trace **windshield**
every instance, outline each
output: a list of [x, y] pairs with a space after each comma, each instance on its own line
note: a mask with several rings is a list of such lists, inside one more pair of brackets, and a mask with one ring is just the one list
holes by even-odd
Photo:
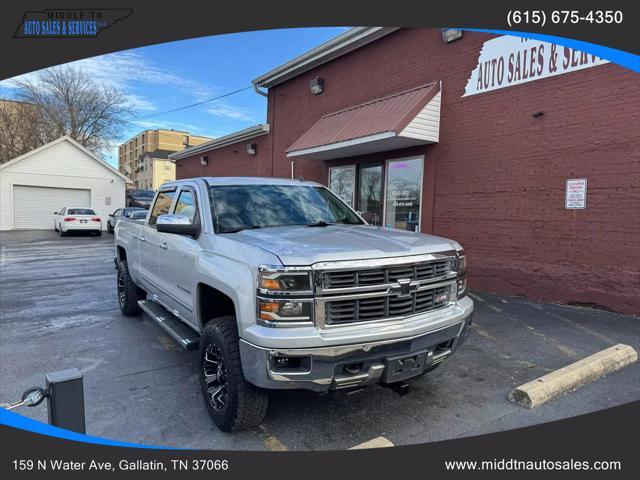
[[325, 226], [331, 224], [363, 224], [362, 220], [332, 193], [324, 187], [284, 185], [227, 185], [210, 187], [210, 195], [213, 208], [213, 217], [216, 233], [231, 233], [250, 228], [261, 228], [290, 225]]
[[69, 209], [66, 214], [73, 215], [95, 215], [95, 211], [91, 209]]

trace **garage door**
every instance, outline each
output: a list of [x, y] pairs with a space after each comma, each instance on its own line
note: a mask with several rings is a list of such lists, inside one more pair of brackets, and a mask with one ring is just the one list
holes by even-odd
[[61, 207], [68, 206], [91, 207], [91, 197], [90, 190], [41, 187], [13, 185], [13, 209], [14, 229], [53, 229], [53, 211], [59, 211]]

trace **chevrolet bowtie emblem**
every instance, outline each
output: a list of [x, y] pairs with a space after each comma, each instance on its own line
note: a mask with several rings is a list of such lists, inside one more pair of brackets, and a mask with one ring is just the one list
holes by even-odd
[[411, 281], [410, 279], [397, 279], [397, 285], [392, 286], [390, 289], [391, 292], [397, 293], [397, 297], [405, 297], [410, 295], [417, 290], [419, 286], [419, 282], [415, 281]]

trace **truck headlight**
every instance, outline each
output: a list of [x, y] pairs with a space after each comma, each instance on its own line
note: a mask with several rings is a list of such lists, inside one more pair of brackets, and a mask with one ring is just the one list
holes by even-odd
[[459, 276], [464, 276], [466, 273], [466, 256], [463, 251], [459, 251], [461, 252], [458, 252], [458, 258], [457, 263], [458, 263], [457, 267], [457, 271]]
[[[290, 326], [294, 326], [299, 322], [311, 322], [312, 302], [300, 300], [284, 299], [258, 298], [257, 306], [259, 319], [265, 321], [267, 326], [279, 326], [271, 323], [274, 322], [288, 322]], [[287, 325], [279, 325], [282, 326], [289, 326]]]
[[267, 293], [271, 294], [275, 293], [300, 294], [308, 294], [312, 293], [311, 282], [311, 275], [310, 270], [290, 270], [285, 268], [279, 269], [263, 266], [259, 268], [258, 281], [258, 290], [262, 293]]
[[263, 265], [259, 267], [257, 286], [257, 319], [260, 324], [272, 327], [289, 327], [313, 325], [313, 292], [311, 276], [311, 269], [307, 267], [288, 267]]
[[466, 270], [467, 265], [466, 262], [466, 256], [462, 250], [458, 252], [457, 267], [458, 272], [457, 281], [457, 298], [463, 298], [467, 293]]

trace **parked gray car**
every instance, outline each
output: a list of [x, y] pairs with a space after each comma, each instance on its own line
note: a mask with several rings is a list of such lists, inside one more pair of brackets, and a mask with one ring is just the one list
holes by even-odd
[[116, 209], [113, 213], [109, 214], [109, 217], [107, 221], [107, 230], [110, 234], [114, 232], [115, 226], [118, 220], [125, 218], [131, 218], [129, 219], [137, 218], [139, 219], [142, 214], [144, 219], [146, 216], [146, 209], [137, 207], [127, 207], [123, 208]]
[[199, 375], [206, 405], [215, 423], [226, 432], [258, 425], [268, 406], [267, 389], [307, 389], [320, 392], [336, 389], [356, 388], [375, 383], [402, 385], [405, 380], [433, 370], [463, 343], [471, 323], [474, 302], [466, 295], [466, 257], [458, 242], [439, 237], [369, 225], [353, 210], [321, 184], [296, 180], [244, 178], [199, 178], [168, 183], [159, 188], [144, 223], [118, 222], [115, 231], [118, 299], [123, 315], [139, 315], [144, 311], [185, 348], [200, 348]]

